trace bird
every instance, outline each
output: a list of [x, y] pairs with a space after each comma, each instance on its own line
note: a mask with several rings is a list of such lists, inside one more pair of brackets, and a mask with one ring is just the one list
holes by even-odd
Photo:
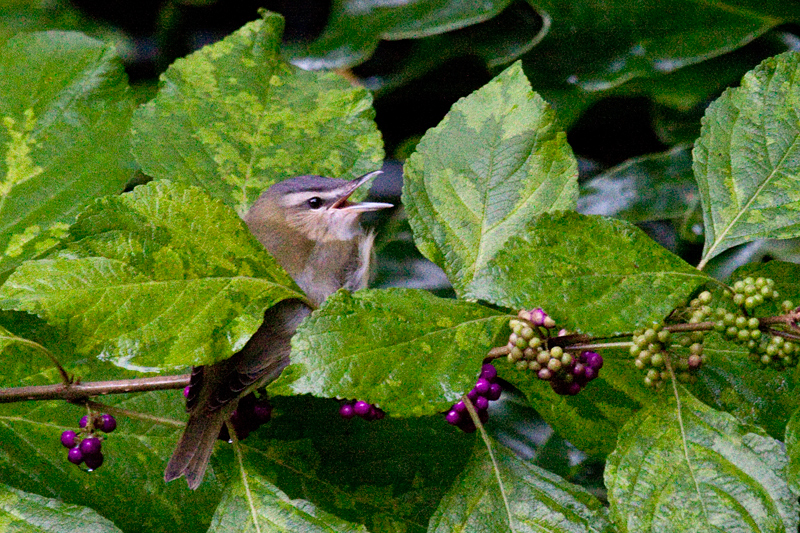
[[188, 422], [165, 469], [164, 479], [168, 482], [184, 475], [190, 489], [196, 489], [202, 482], [215, 443], [225, 421], [229, 419], [241, 398], [275, 380], [289, 363], [292, 337], [300, 323], [330, 295], [342, 288], [352, 291], [365, 287], [368, 281], [373, 254], [374, 232], [363, 230], [360, 219], [363, 213], [394, 207], [392, 204], [379, 202], [351, 202], [350, 195], [382, 171], [374, 171], [352, 180], [306, 175], [290, 178], [273, 184], [253, 204], [243, 218], [249, 230], [294, 280], [306, 296], [305, 300], [287, 299], [266, 310], [263, 323], [242, 349], [224, 361], [192, 369], [187, 397]]

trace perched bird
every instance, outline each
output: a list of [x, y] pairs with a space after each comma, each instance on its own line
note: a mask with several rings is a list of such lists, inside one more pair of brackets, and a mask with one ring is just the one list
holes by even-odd
[[187, 400], [189, 420], [165, 471], [165, 480], [169, 481], [185, 475], [190, 488], [195, 489], [201, 483], [216, 440], [224, 423], [231, 415], [242, 397], [276, 379], [289, 362], [290, 340], [300, 322], [331, 294], [341, 288], [356, 290], [365, 286], [368, 280], [374, 237], [373, 233], [364, 231], [360, 223], [360, 215], [366, 212], [389, 208], [392, 204], [371, 202], [351, 203], [349, 199], [352, 193], [380, 171], [376, 171], [353, 180], [335, 179], [318, 176], [302, 176], [288, 179], [273, 185], [264, 192], [245, 215], [244, 220], [250, 230], [290, 275], [307, 296], [307, 302], [295, 299], [282, 301], [265, 312], [264, 322], [241, 351], [224, 361], [212, 365], [193, 368]]

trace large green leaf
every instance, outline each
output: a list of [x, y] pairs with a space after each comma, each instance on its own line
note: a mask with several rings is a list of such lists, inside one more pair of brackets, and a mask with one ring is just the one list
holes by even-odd
[[60, 501], [21, 491], [5, 485], [0, 484], [0, 521], [5, 531], [12, 531], [44, 533], [72, 533], [76, 531], [90, 531], [98, 533], [122, 533], [114, 524], [91, 509], [64, 503]]
[[46, 259], [27, 262], [14, 273], [0, 290], [0, 307], [31, 312], [68, 331], [82, 353], [94, 353], [128, 368], [166, 369], [219, 361], [241, 349], [263, 320], [263, 311], [286, 297], [303, 297], [290, 278], [249, 232], [243, 223], [230, 209], [198, 188], [158, 181], [135, 189], [132, 193], [100, 200], [84, 213], [70, 232], [70, 245]]
[[473, 303], [435, 297], [422, 290], [387, 289], [359, 291], [353, 294], [341, 291], [328, 299], [325, 304], [302, 324], [293, 339], [292, 362], [269, 390], [276, 394], [313, 394], [317, 396], [359, 399], [374, 403], [394, 416], [418, 416], [445, 411], [473, 386], [483, 360], [490, 349], [503, 340], [498, 337], [506, 333], [509, 316]]
[[[522, 460], [505, 447], [492, 443], [497, 470], [483, 442], [476, 442], [472, 457], [440, 504], [427, 530], [431, 533], [447, 533], [455, 531], [543, 531], [564, 533], [581, 532], [600, 532], [611, 533], [617, 531], [608, 519], [602, 503], [586, 491], [543, 469]], [[503, 484], [502, 488], [498, 485], [497, 476], [498, 472]]]
[[381, 40], [414, 39], [439, 34], [488, 20], [501, 12], [512, 1], [483, 2], [456, 0], [418, 0], [411, 2], [389, 3], [378, 0], [336, 0], [331, 7], [327, 25], [323, 33], [313, 42], [305, 46], [293, 45], [289, 46], [295, 64], [308, 69], [326, 69], [351, 67], [369, 58]]
[[515, 309], [543, 308], [552, 315], [560, 327], [596, 335], [610, 335], [628, 332], [653, 320], [661, 320], [709, 278], [651, 240], [639, 229], [627, 222], [567, 212], [541, 215], [525, 228], [520, 228], [501, 251], [477, 274], [465, 296], [480, 299]]
[[654, 532], [676, 533], [684, 531], [695, 533], [725, 531], [780, 532], [797, 530], [800, 508], [785, 479], [786, 455], [779, 442], [765, 435], [759, 427], [742, 424], [730, 415], [716, 411], [701, 403], [684, 390], [679, 388], [678, 397], [672, 396], [641, 411], [621, 431], [617, 449], [608, 457], [605, 476], [612, 516], [621, 531], [641, 533]]
[[559, 396], [552, 389], [548, 382], [539, 380], [534, 372], [517, 370], [512, 365], [496, 363], [499, 375], [522, 392], [530, 404], [555, 431], [585, 453], [597, 457], [604, 457], [613, 451], [616, 445], [617, 431], [642, 407], [660, 399], [660, 394], [647, 389], [642, 382], [643, 376], [634, 366], [626, 349], [608, 349], [602, 351], [604, 365], [597, 378], [590, 383], [577, 396]]
[[50, 249], [63, 237], [78, 213], [97, 197], [121, 192], [130, 173], [127, 132], [133, 105], [122, 64], [113, 47], [78, 33], [49, 32], [21, 35], [10, 40], [0, 48], [0, 162], [0, 277], [23, 262]]
[[[311, 502], [303, 508], [332, 514], [351, 523], [364, 524], [369, 531], [376, 533], [398, 531], [421, 533], [425, 531], [430, 516], [466, 462], [469, 454], [457, 451], [470, 449], [474, 438], [447, 424], [442, 415], [414, 418], [388, 418], [370, 422], [357, 418], [343, 421], [338, 414], [340, 402], [306, 396], [273, 398], [273, 420], [243, 442], [243, 467], [247, 476], [256, 476], [276, 486], [290, 499]], [[240, 476], [241, 467], [228, 446], [223, 444], [215, 455], [215, 474], [227, 470], [232, 481]]]
[[515, 63], [478, 91], [456, 103], [439, 125], [427, 132], [406, 164], [403, 200], [418, 247], [426, 257], [444, 269], [457, 292], [463, 294], [468, 291], [476, 274], [504, 248], [508, 240], [538, 214], [559, 209], [574, 209], [577, 196], [577, 164], [563, 132], [554, 127], [554, 113], [539, 96], [532, 92], [519, 63]]
[[657, 2], [638, 2], [634, 0], [586, 0], [579, 2], [562, 2], [555, 0], [535, 0], [536, 7], [552, 20], [551, 30], [542, 43], [524, 57], [526, 72], [530, 73], [535, 86], [570, 88], [576, 92], [589, 92], [605, 90], [637, 77], [657, 77], [729, 52], [746, 44], [773, 27], [800, 18], [800, 9], [795, 4], [776, 0], [729, 0], [699, 3], [691, 0], [669, 0]]
[[239, 532], [252, 528], [256, 530], [307, 533], [366, 533], [364, 526], [350, 523], [322, 510], [305, 500], [292, 500], [280, 489], [259, 475], [242, 472], [245, 477], [247, 486], [240, 480], [229, 485], [217, 510], [208, 531], [212, 533]]
[[[221, 496], [222, 488], [213, 464], [206, 476], [206, 482], [196, 491], [189, 490], [185, 483], [163, 483], [163, 472], [175, 442], [178, 428], [117, 416], [118, 426], [114, 432], [107, 435], [101, 445], [105, 463], [92, 473], [67, 461], [67, 451], [59, 442], [63, 430], [77, 430], [80, 417], [86, 414], [86, 407], [54, 402], [27, 402], [0, 405], [0, 438], [4, 444], [0, 460], [0, 480], [18, 489], [61, 500], [65, 503], [89, 507], [126, 532], [140, 532], [167, 533], [177, 531], [205, 531]], [[105, 404], [165, 419], [181, 420], [184, 410], [184, 400], [179, 390], [127, 395], [114, 395], [102, 399]], [[93, 376], [99, 379], [129, 376], [113, 366], [107, 373]]]
[[712, 258], [732, 246], [762, 238], [787, 238], [800, 236], [798, 217], [800, 210], [800, 165], [798, 142], [800, 122], [795, 111], [800, 99], [800, 85], [795, 81], [800, 68], [800, 53], [790, 52], [766, 60], [743, 78], [741, 87], [728, 90], [710, 106], [704, 118], [702, 132], [694, 150], [694, 168], [703, 204], [706, 238], [701, 268]]
[[264, 13], [264, 19], [249, 23], [223, 40], [175, 62], [162, 76], [159, 94], [153, 101], [137, 110], [133, 120], [133, 151], [145, 174], [202, 186], [243, 214], [268, 185], [294, 175], [315, 174], [336, 177], [354, 177], [379, 168], [383, 159], [382, 141], [374, 121], [370, 95], [363, 89], [350, 87], [344, 79], [336, 75], [301, 71], [281, 60], [279, 49], [284, 20], [278, 15]]

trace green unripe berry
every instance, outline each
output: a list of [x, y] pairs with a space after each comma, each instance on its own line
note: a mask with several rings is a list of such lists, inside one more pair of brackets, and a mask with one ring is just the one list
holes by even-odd
[[523, 338], [522, 337], [518, 337], [515, 343], [516, 347], [522, 350], [523, 350], [528, 347], [528, 342]]
[[527, 360], [533, 360], [535, 357], [537, 353], [535, 350], [530, 347], [529, 347], [523, 350], [523, 358]]
[[542, 365], [547, 365], [550, 359], [550, 354], [549, 352], [545, 350], [546, 351], [541, 351], [537, 354], [536, 361], [538, 362]]
[[733, 296], [733, 302], [738, 306], [740, 306], [744, 304], [746, 300], [746, 297], [742, 294], [738, 293]]
[[766, 279], [762, 277], [758, 277], [757, 279], [756, 277], [754, 284], [759, 290], [767, 285]]
[[634, 362], [634, 366], [635, 365], [637, 369], [642, 370], [646, 368], [647, 366], [647, 364], [643, 361], [642, 360], [637, 358]]
[[764, 351], [767, 356], [771, 357], [777, 355], [779, 349], [776, 345], [772, 344], [769, 344]]
[[757, 344], [755, 340], [751, 340], [747, 342], [747, 345], [748, 349], [752, 350], [756, 348]]
[[562, 365], [566, 366], [570, 365], [573, 361], [573, 356], [569, 353], [564, 353], [561, 358], [560, 360], [562, 364]]
[[722, 333], [721, 332], [725, 331], [726, 327], [723, 321], [716, 321], [714, 324], [714, 331], [718, 332]]
[[755, 303], [756, 308], [757, 307], [763, 304], [765, 300], [763, 296], [762, 295], [757, 293], [758, 294], [753, 295], [752, 297]]
[[735, 320], [734, 324], [737, 328], [741, 329], [747, 327], [748, 325], [748, 321], [747, 317], [742, 316], [738, 316]]
[[732, 338], [737, 336], [738, 334], [738, 329], [734, 326], [730, 326], [725, 330], [725, 335]]
[[636, 344], [632, 344], [630, 347], [629, 351], [631, 356], [638, 356], [640, 351], [641, 351], [641, 347], [640, 346]]
[[653, 380], [648, 376], [643, 379], [644, 383], [648, 388], [652, 388], [654, 385]]
[[724, 316], [723, 321], [726, 326], [730, 326], [733, 325], [736, 319], [736, 315], [734, 313], [730, 312], [726, 312]]
[[528, 369], [535, 372], [538, 372], [543, 367], [536, 361], [529, 361], [528, 364]]
[[771, 362], [772, 359], [771, 358], [769, 355], [765, 354], [766, 355], [761, 356], [760, 360], [762, 364], [767, 365]]
[[646, 377], [653, 381], [659, 380], [660, 378], [660, 372], [654, 369], [650, 369], [647, 373]]
[[744, 281], [740, 280], [738, 280], [734, 283], [733, 288], [734, 292], [739, 293], [743, 291], [745, 286], [745, 285]]
[[708, 305], [712, 300], [712, 296], [711, 292], [706, 290], [706, 291], [701, 292], [698, 296], [698, 300], [699, 300], [701, 304]]
[[556, 359], [560, 359], [564, 353], [563, 349], [559, 346], [554, 346], [551, 350], [550, 349], [551, 357]]
[[659, 343], [652, 343], [648, 345], [647, 351], [653, 354], [661, 352], [663, 350], [663, 346]]
[[794, 306], [793, 302], [789, 300], [784, 300], [781, 305], [782, 310], [787, 313], [793, 310]]
[[682, 346], [687, 347], [693, 342], [690, 336], [686, 335], [682, 335], [679, 339], [678, 343]]
[[756, 300], [754, 296], [748, 296], [747, 298], [746, 296], [744, 303], [744, 307], [749, 310], [755, 309], [754, 308], [758, 305]]
[[760, 323], [759, 319], [755, 317], [752, 317], [747, 320], [747, 327], [751, 329], [755, 329], [759, 327]]
[[537, 348], [542, 344], [542, 340], [538, 337], [535, 336], [529, 340], [529, 346], [534, 347], [532, 348]]
[[702, 354], [703, 350], [703, 344], [699, 343], [695, 343], [690, 346], [690, 353], [699, 355]]
[[763, 297], [767, 299], [773, 298], [772, 297], [774, 291], [771, 287], [765, 286], [759, 290], [759, 294]]
[[762, 334], [762, 332], [758, 329], [753, 329], [749, 331], [749, 335], [750, 339], [756, 340], [760, 338]]
[[657, 339], [657, 333], [655, 329], [650, 328], [645, 331], [645, 332], [643, 336], [647, 343], [651, 343]]
[[656, 353], [654, 353], [651, 357], [651, 365], [654, 367], [660, 367], [664, 365], [665, 363], [663, 354], [660, 352]]
[[555, 327], [556, 323], [555, 322], [550, 316], [548, 316], [543, 320], [543, 325], [544, 327], [549, 329]]
[[651, 360], [652, 354], [648, 351], [645, 350], [641, 351], [637, 359], [638, 360], [640, 360], [647, 365], [649, 365]]
[[775, 300], [779, 299], [780, 295], [778, 291], [773, 291], [770, 299]]
[[510, 350], [509, 356], [515, 361], [522, 359], [523, 355], [523, 351], [519, 348], [515, 346]]
[[554, 373], [559, 371], [562, 367], [562, 365], [560, 359], [552, 358], [551, 358], [547, 365], [547, 368], [554, 372]]
[[696, 298], [691, 300], [689, 306], [692, 308], [696, 308], [700, 306], [701, 304], [699, 299]]
[[694, 331], [690, 333], [690, 339], [694, 342], [702, 342], [705, 336], [705, 332], [703, 331]]
[[775, 335], [771, 337], [770, 342], [780, 348], [785, 343], [785, 339], [782, 337]]
[[534, 334], [534, 332], [532, 328], [528, 327], [524, 327], [523, 329], [522, 327], [520, 334], [522, 338], [523, 338], [527, 341], [533, 338]]
[[528, 369], [528, 362], [524, 361], [518, 361], [515, 366], [517, 370], [524, 371]]
[[750, 339], [750, 334], [751, 330], [743, 329], [739, 329], [738, 333], [736, 338], [740, 341], [744, 342]]

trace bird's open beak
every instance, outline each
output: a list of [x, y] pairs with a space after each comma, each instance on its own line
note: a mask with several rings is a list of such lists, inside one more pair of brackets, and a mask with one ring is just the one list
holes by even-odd
[[348, 198], [362, 185], [367, 182], [372, 178], [382, 173], [381, 169], [366, 174], [349, 182], [341, 197], [337, 199], [331, 207], [333, 209], [345, 209], [349, 211], [356, 211], [361, 212], [374, 211], [394, 207], [393, 204], [377, 202], [348, 203]]

